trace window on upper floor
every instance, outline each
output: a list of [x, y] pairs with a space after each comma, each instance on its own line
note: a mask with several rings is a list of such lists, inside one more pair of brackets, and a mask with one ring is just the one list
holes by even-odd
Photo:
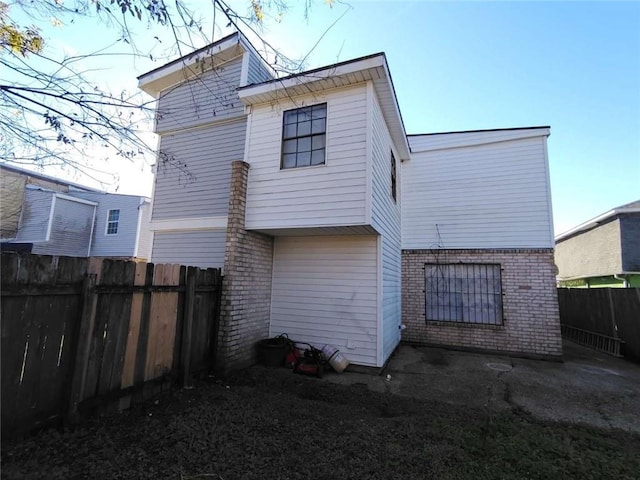
[[118, 233], [119, 220], [120, 210], [118, 209], [110, 209], [108, 212], [106, 227], [106, 235], [114, 235]]
[[503, 321], [503, 309], [501, 279], [501, 266], [497, 264], [444, 264], [425, 264], [425, 312], [427, 321], [453, 322], [475, 324], [501, 325]]
[[282, 149], [281, 168], [284, 169], [325, 164], [327, 103], [284, 111], [283, 122]]
[[396, 160], [394, 155], [392, 151], [391, 154], [391, 194], [394, 201], [394, 203], [397, 199], [397, 177]]

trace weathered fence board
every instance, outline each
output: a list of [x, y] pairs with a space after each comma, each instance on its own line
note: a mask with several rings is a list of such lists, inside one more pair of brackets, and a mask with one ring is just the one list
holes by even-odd
[[640, 289], [636, 288], [621, 289], [617, 288], [593, 288], [589, 289], [569, 288], [559, 288], [558, 295], [561, 323], [567, 326], [608, 337], [619, 339], [624, 342], [623, 352], [625, 357], [640, 359]]
[[[79, 289], [72, 284], [82, 280], [82, 269], [86, 267], [86, 261], [81, 259], [11, 255], [3, 254], [1, 267], [2, 297], [2, 328], [1, 339], [2, 361], [2, 418], [3, 430], [20, 432], [60, 421], [65, 413], [76, 345], [81, 295]], [[33, 279], [32, 286], [45, 285], [52, 287], [47, 295], [23, 295], [23, 281]]]
[[[186, 302], [187, 289], [185, 283], [187, 269], [178, 265], [158, 265], [103, 259], [85, 259], [2, 253], [2, 270], [2, 433], [5, 437], [54, 422], [78, 418], [78, 411], [90, 411], [97, 407], [124, 408], [138, 395], [143, 397], [165, 387], [169, 379], [180, 376], [186, 384], [193, 373], [212, 366], [214, 343], [210, 338], [217, 330], [221, 283], [220, 270], [189, 269], [195, 282], [191, 287], [191, 300]], [[189, 319], [190, 335], [184, 335], [186, 315]]]

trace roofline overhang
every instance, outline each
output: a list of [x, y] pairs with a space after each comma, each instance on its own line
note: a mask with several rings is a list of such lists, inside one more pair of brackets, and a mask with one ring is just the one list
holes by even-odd
[[592, 229], [605, 221], [622, 214], [633, 213], [640, 213], [640, 207], [633, 207], [631, 208], [615, 208], [575, 227], [556, 236], [554, 241], [557, 243], [566, 239], [580, 232]]
[[13, 166], [2, 162], [0, 162], [0, 168], [8, 170], [16, 173], [41, 179], [41, 180], [48, 181], [62, 185], [75, 188], [85, 193], [104, 193], [104, 191], [102, 190], [72, 182], [56, 177]]
[[394, 107], [392, 112], [387, 111], [386, 114], [395, 116], [400, 126], [399, 132], [392, 136], [399, 150], [400, 160], [409, 159], [410, 148], [408, 142], [403, 119], [399, 107], [389, 68], [384, 53], [378, 53], [315, 69], [253, 85], [243, 86], [237, 89], [240, 100], [247, 106], [266, 102], [258, 97], [266, 95], [272, 95], [274, 101], [280, 98], [278, 95], [281, 91], [286, 93], [288, 89], [304, 85], [308, 87], [310, 93], [327, 89], [320, 84], [327, 78], [344, 76], [358, 72], [370, 71], [379, 68], [383, 68], [386, 81], [385, 85], [394, 98]]
[[[478, 130], [456, 131], [438, 133], [412, 134], [407, 136], [413, 153], [423, 153], [449, 149], [454, 148], [473, 147], [477, 146], [531, 138], [549, 137], [551, 133], [551, 126], [535, 126], [533, 127], [522, 127], [491, 129]], [[459, 141], [452, 145], [439, 142], [433, 145], [426, 144], [421, 146], [412, 145], [412, 140], [423, 139], [428, 142], [435, 138], [453, 138], [448, 135], [456, 135], [465, 136], [465, 140], [461, 142]], [[496, 138], [490, 134], [496, 132], [511, 133], [512, 136], [503, 138]], [[467, 138], [469, 134], [472, 138]]]
[[[469, 130], [457, 131], [439, 132], [427, 133], [411, 134], [407, 134], [408, 137], [430, 136], [441, 135], [455, 134], [468, 133], [481, 133], [485, 132], [508, 131], [528, 130], [541, 129], [545, 129], [550, 130], [551, 126], [530, 126], [528, 127], [517, 127], [505, 128], [485, 129]], [[549, 135], [550, 133], [546, 134]]]
[[620, 277], [632, 275], [640, 275], [640, 272], [636, 271], [624, 271], [616, 273], [594, 274], [588, 274], [565, 277], [558, 276], [556, 277], [558, 281], [567, 281], [588, 279], [592, 278], [613, 277]]
[[235, 32], [213, 43], [192, 52], [155, 69], [141, 75], [137, 77], [138, 81], [138, 88], [155, 97], [160, 91], [177, 82], [168, 81], [166, 86], [160, 80], [166, 79], [172, 75], [180, 74], [178, 81], [182, 81], [187, 78], [197, 73], [195, 72], [189, 72], [189, 68], [204, 56], [212, 56], [217, 55], [238, 45], [244, 51], [248, 51], [253, 48], [240, 32]]

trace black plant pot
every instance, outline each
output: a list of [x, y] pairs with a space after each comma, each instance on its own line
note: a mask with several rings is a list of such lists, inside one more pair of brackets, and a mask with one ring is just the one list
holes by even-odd
[[288, 343], [286, 339], [278, 337], [276, 338], [270, 338], [259, 341], [257, 346], [258, 350], [259, 358], [262, 364], [269, 367], [278, 367], [283, 365], [285, 360]]

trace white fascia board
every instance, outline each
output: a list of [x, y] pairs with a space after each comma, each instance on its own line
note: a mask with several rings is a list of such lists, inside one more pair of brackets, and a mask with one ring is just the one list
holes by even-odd
[[608, 277], [613, 276], [611, 277], [630, 275], [640, 275], [640, 272], [628, 271], [622, 271], [618, 273], [601, 273], [587, 274], [572, 276], [567, 277], [557, 276], [557, 280], [562, 281], [567, 281], [587, 279], [593, 278], [604, 277]]
[[92, 206], [97, 206], [98, 204], [99, 203], [67, 195], [65, 194], [57, 193], [54, 195], [58, 198], [83, 204], [89, 205]]
[[[341, 65], [332, 65], [320, 70], [315, 70], [279, 80], [274, 80], [269, 82], [242, 88], [237, 91], [240, 99], [247, 107], [257, 102], [257, 98], [263, 95], [273, 94], [277, 92], [302, 85], [309, 85], [309, 94], [314, 90], [311, 84], [333, 77], [337, 77], [354, 73], [372, 70], [382, 67], [385, 73], [385, 88], [387, 94], [394, 98], [394, 106], [391, 112], [380, 105], [394, 143], [398, 150], [400, 161], [409, 159], [409, 146], [400, 111], [392, 84], [389, 70], [384, 54], [378, 54], [367, 58], [345, 63]], [[390, 118], [398, 125], [389, 124]], [[319, 91], [323, 87], [317, 87]]]
[[165, 77], [181, 72], [195, 63], [202, 55], [206, 55], [210, 56], [218, 54], [240, 44], [244, 50], [246, 43], [238, 40], [242, 37], [238, 34], [234, 34], [227, 39], [218, 44], [214, 44], [196, 51], [189, 55], [181, 58], [169, 63], [164, 66], [149, 72], [138, 77], [138, 87], [155, 98], [162, 88], [153, 88], [151, 84]]
[[[420, 147], [414, 145], [409, 142], [412, 153], [435, 151], [498, 143], [537, 137], [546, 137], [550, 136], [550, 128], [532, 128], [530, 129], [514, 129], [510, 131], [506, 129], [501, 130], [510, 133], [509, 137], [497, 138], [494, 137], [495, 131], [490, 130], [485, 132], [474, 131], [464, 132], [454, 132], [438, 134], [411, 135], [415, 138], [419, 137], [428, 143], [429, 139], [438, 139], [438, 143], [432, 147], [427, 145]], [[442, 139], [450, 135], [454, 135], [461, 136], [466, 134], [471, 138], [467, 141], [454, 141], [450, 146], [442, 142]], [[473, 139], [470, 137], [485, 133], [486, 138], [477, 138]]]
[[384, 63], [384, 58], [381, 54], [373, 57], [348, 63], [338, 66], [331, 66], [308, 74], [304, 72], [301, 74], [279, 80], [275, 80], [240, 89], [238, 95], [245, 105], [252, 105], [254, 96], [277, 92], [284, 89], [314, 82], [328, 78], [335, 77], [382, 66]]
[[150, 222], [150, 230], [155, 231], [168, 231], [191, 230], [201, 230], [222, 229], [226, 229], [227, 225], [227, 216], [218, 216], [216, 217], [205, 217], [183, 218], [160, 220], [155, 220]]
[[640, 208], [625, 208], [613, 209], [575, 227], [556, 236], [554, 241], [557, 243], [579, 232], [591, 229], [597, 226], [604, 221], [610, 218], [621, 214], [632, 213], [640, 213]]
[[49, 242], [52, 229], [55, 207], [56, 203], [57, 195], [52, 195], [52, 198], [50, 208], [50, 212], [48, 222], [47, 231], [45, 237], [45, 241]]
[[383, 65], [385, 72], [385, 85], [388, 89], [390, 94], [394, 99], [394, 110], [393, 114], [400, 126], [400, 133], [396, 133], [394, 136], [394, 130], [398, 129], [390, 129], [390, 134], [392, 137], [394, 143], [398, 149], [398, 160], [401, 162], [410, 158], [410, 152], [411, 150], [408, 141], [403, 121], [395, 93], [391, 78], [391, 75], [386, 61], [383, 61]]

